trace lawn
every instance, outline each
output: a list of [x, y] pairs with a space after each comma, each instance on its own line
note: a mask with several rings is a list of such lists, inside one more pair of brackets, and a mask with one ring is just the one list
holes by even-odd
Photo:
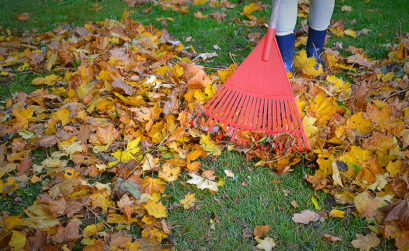
[[[246, 160], [244, 154], [225, 150], [218, 158], [201, 158], [202, 169], [214, 171], [217, 176], [222, 177], [225, 183], [217, 193], [200, 190], [186, 182], [189, 178], [185, 173], [181, 174], [178, 180], [168, 184], [163, 196], [163, 202], [168, 208], [167, 222], [172, 233], [165, 241], [176, 245], [176, 250], [251, 250], [258, 244], [251, 234], [257, 225], [270, 225], [270, 231], [268, 235], [274, 239], [277, 250], [346, 250], [352, 248], [350, 242], [356, 238], [356, 234], [366, 234], [370, 232], [368, 226], [374, 223], [356, 216], [352, 208], [348, 206], [337, 205], [335, 199], [321, 191], [316, 192], [305, 179], [306, 175], [313, 175], [315, 166], [306, 159], [290, 169], [280, 176], [267, 167], [255, 167], [256, 162]], [[39, 1], [21, 0], [17, 1], [3, 0], [0, 4], [0, 36], [20, 36], [25, 32], [35, 30], [39, 33], [50, 31], [61, 25], [81, 26], [89, 22], [109, 19], [120, 20], [124, 10], [129, 10], [131, 18], [146, 25], [152, 25], [160, 29], [166, 28], [172, 37], [198, 53], [216, 52], [218, 56], [205, 62], [200, 62], [209, 74], [217, 70], [226, 68], [233, 64], [242, 62], [255, 46], [249, 42], [249, 34], [266, 32], [261, 26], [251, 27], [237, 20], [247, 20], [241, 12], [250, 1], [230, 1], [238, 6], [231, 9], [217, 8], [228, 15], [224, 20], [218, 21], [210, 17], [203, 19], [194, 18], [193, 13], [199, 11], [204, 15], [209, 15], [216, 10], [209, 5], [190, 6], [190, 13], [182, 14], [170, 9], [165, 10], [159, 5], [149, 2], [129, 7], [127, 3], [119, 0], [50, 0]], [[331, 35], [327, 43], [328, 47], [335, 48], [345, 56], [351, 55], [348, 46], [360, 47], [372, 59], [384, 58], [398, 36], [409, 32], [409, 7], [405, 0], [386, 1], [376, 0], [343, 0], [337, 1], [333, 16], [333, 20], [345, 19], [345, 29], [359, 30], [370, 29], [369, 34], [356, 37]], [[0, 198], [0, 212], [12, 215], [25, 215], [23, 209], [31, 205], [40, 193], [43, 184], [27, 182], [26, 186]], [[0, 95], [3, 104], [17, 92], [32, 92], [38, 88], [31, 84], [32, 80], [49, 73], [13, 69], [12, 75], [0, 76]], [[326, 215], [319, 221], [306, 225], [293, 223], [292, 215], [306, 209], [323, 212], [328, 212], [335, 208], [345, 211], [347, 215], [343, 218], [331, 218]], [[52, 150], [37, 150], [31, 154], [34, 164], [39, 164], [51, 155]], [[189, 193], [196, 193], [196, 205], [190, 209], [183, 209], [179, 202]], [[394, 250], [393, 242], [383, 240], [376, 250]], [[141, 238], [141, 229], [135, 224], [127, 228], [133, 237]], [[334, 243], [324, 239], [323, 234], [329, 234], [343, 239]], [[271, 9], [267, 8], [253, 14], [258, 17], [268, 17]], [[25, 12], [29, 14], [29, 21], [18, 21], [15, 16]], [[94, 182], [110, 181], [112, 177], [101, 175]], [[231, 170], [235, 177], [227, 177], [224, 170]], [[351, 11], [341, 11], [344, 5], [352, 6]], [[77, 241], [75, 248], [80, 249], [85, 246]], [[339, 74], [345, 80], [350, 80], [350, 76]], [[296, 50], [301, 50], [305, 47], [301, 45]], [[81, 228], [81, 232], [86, 227], [85, 223]], [[165, 22], [159, 18], [169, 18]], [[302, 24], [299, 19], [298, 28]], [[102, 221], [98, 218], [95, 222]]]

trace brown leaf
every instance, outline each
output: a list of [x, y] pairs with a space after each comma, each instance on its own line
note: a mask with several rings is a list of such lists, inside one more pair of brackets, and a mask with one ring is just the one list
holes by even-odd
[[57, 139], [55, 135], [50, 135], [48, 136], [44, 136], [40, 138], [39, 139], [36, 143], [36, 145], [41, 147], [48, 148], [49, 148], [57, 144]]
[[80, 127], [80, 129], [77, 138], [81, 143], [86, 144], [90, 136], [90, 126], [89, 128], [88, 124], [82, 124]]
[[342, 238], [327, 234], [323, 234], [324, 238], [332, 242], [342, 241]]
[[409, 199], [405, 199], [407, 200], [400, 200], [380, 209], [380, 211], [384, 213], [385, 215], [384, 222], [388, 222], [395, 221], [399, 222], [400, 224], [403, 229], [409, 230]]
[[134, 92], [133, 88], [123, 81], [121, 78], [113, 77], [114, 80], [112, 84], [112, 88], [116, 89], [120, 89], [121, 90], [127, 95], [131, 96], [135, 93]]
[[211, 80], [203, 70], [199, 70], [192, 78], [190, 78], [187, 84], [187, 87], [194, 89], [200, 89], [206, 87], [207, 84], [211, 83]]
[[45, 209], [55, 218], [58, 216], [63, 215], [67, 207], [66, 203], [63, 197], [57, 200], [52, 199], [48, 194], [42, 194], [40, 195], [39, 196], [39, 202], [43, 204], [43, 208]]
[[20, 21], [25, 21], [29, 20], [30, 16], [29, 13], [25, 12], [23, 13], [22, 13], [18, 15], [15, 16], [17, 20], [18, 19]]
[[261, 238], [262, 238], [267, 234], [270, 232], [270, 225], [264, 225], [266, 226], [258, 225], [257, 225], [254, 230], [254, 236]]
[[30, 155], [28, 151], [20, 161], [20, 164], [18, 168], [17, 169], [18, 171], [17, 176], [20, 176], [24, 174], [28, 174], [30, 173], [26, 171], [29, 171], [32, 164], [32, 163], [30, 159]]
[[315, 212], [310, 210], [304, 210], [299, 213], [297, 213], [293, 214], [292, 220], [296, 223], [308, 224], [309, 223], [313, 221], [317, 221], [319, 219], [319, 215]]
[[201, 176], [213, 181], [216, 179], [216, 176], [214, 176], [215, 171], [211, 170], [204, 170], [201, 174]]
[[218, 21], [220, 21], [224, 20], [224, 19], [227, 15], [225, 13], [217, 12], [213, 12], [215, 13], [211, 13], [210, 16]]
[[79, 229], [78, 224], [72, 221], [68, 223], [66, 227], [60, 226], [58, 228], [56, 235], [51, 238], [54, 242], [62, 244], [62, 243], [75, 241], [81, 238], [81, 236], [79, 233]]
[[72, 64], [72, 55], [70, 49], [70, 44], [64, 40], [62, 40], [58, 51], [58, 55], [60, 59], [60, 61], [63, 66], [67, 66]]
[[164, 115], [173, 114], [178, 114], [179, 110], [179, 102], [177, 94], [178, 94], [175, 90], [169, 95], [169, 99], [168, 100], [164, 102], [163, 109], [163, 113]]
[[380, 240], [375, 233], [371, 232], [371, 233], [365, 236], [360, 234], [356, 234], [357, 239], [352, 241], [351, 244], [352, 244], [354, 248], [359, 248], [360, 250], [361, 251], [370, 251], [372, 247], [373, 248], [376, 247], [380, 244]]

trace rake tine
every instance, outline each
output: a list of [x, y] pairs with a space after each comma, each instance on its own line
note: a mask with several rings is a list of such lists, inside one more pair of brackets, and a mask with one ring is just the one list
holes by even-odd
[[257, 130], [259, 126], [259, 122], [260, 116], [259, 117], [260, 112], [260, 108], [261, 98], [257, 98], [256, 103], [256, 105], [252, 120], [252, 128], [255, 130]]
[[[250, 99], [249, 96], [246, 95], [244, 99], [244, 105], [242, 107], [239, 106], [240, 111], [240, 115], [239, 115], [237, 120], [235, 124], [244, 124], [242, 123], [243, 117], [247, 112], [248, 106], [248, 104]], [[242, 109], [240, 109], [241, 107]]]
[[299, 150], [301, 153], [303, 150], [302, 141], [300, 137], [298, 136], [300, 135], [297, 135], [297, 139]]
[[233, 117], [237, 110], [237, 108], [241, 100], [242, 96], [242, 94], [238, 93], [240, 94], [236, 96], [236, 99], [235, 99], [230, 111], [226, 114], [225, 119], [228, 122], [226, 123], [231, 123], [231, 121]]
[[246, 108], [246, 112], [244, 113], [244, 117], [242, 123], [239, 124], [242, 124], [247, 130], [246, 126], [247, 128], [247, 123], [249, 116], [252, 111], [252, 108], [254, 108], [253, 104], [254, 98], [255, 97], [250, 96], [248, 106]]
[[220, 93], [217, 97], [213, 97], [206, 105], [205, 107], [206, 111], [205, 113], [206, 115], [210, 115], [217, 105], [221, 102], [224, 97], [224, 95], [229, 91], [224, 85], [221, 89]]
[[263, 126], [262, 126], [264, 131], [267, 131], [268, 129], [267, 125], [268, 125], [267, 119], [269, 104], [269, 99], [265, 100], [264, 99], [263, 112]]
[[272, 104], [272, 131], [273, 135], [276, 131], [276, 122], [277, 118], [276, 109], [276, 102], [275, 100], [271, 100]]
[[282, 131], [281, 120], [282, 122], [282, 116], [281, 112], [282, 108], [281, 107], [281, 103], [279, 99], [277, 102], [277, 112], [278, 122], [277, 129], [278, 131]]
[[294, 130], [295, 129], [291, 119], [290, 117], [289, 102], [290, 101], [286, 100], [285, 103], [286, 114], [287, 120], [288, 131]]

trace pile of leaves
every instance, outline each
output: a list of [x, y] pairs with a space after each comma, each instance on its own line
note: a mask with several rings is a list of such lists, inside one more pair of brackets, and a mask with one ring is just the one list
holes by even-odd
[[[215, 132], [221, 137], [212, 137], [201, 130], [201, 119], [198, 115], [203, 113], [203, 106], [234, 71], [235, 66], [207, 74], [204, 68], [191, 62], [194, 55], [185, 50], [181, 42], [173, 40], [166, 31], [143, 25], [129, 18], [126, 11], [120, 21], [107, 20], [75, 28], [62, 26], [51, 32], [19, 38], [11, 35], [0, 38], [0, 59], [1, 75], [12, 77], [15, 71], [31, 71], [43, 74], [31, 83], [45, 87], [30, 93], [18, 93], [4, 103], [0, 111], [0, 135], [2, 142], [0, 149], [0, 193], [4, 196], [13, 196], [13, 192], [29, 183], [42, 183], [42, 192], [34, 204], [24, 209], [25, 215], [11, 216], [2, 211], [0, 246], [49, 248], [54, 247], [71, 248], [79, 240], [89, 250], [109, 246], [113, 249], [136, 249], [165, 243], [172, 229], [166, 222], [167, 210], [160, 200], [167, 184], [177, 180], [181, 172], [187, 172], [191, 178], [187, 183], [216, 192], [225, 182], [210, 170], [202, 170], [199, 158], [216, 158], [223, 149], [240, 151], [250, 159], [257, 158], [259, 166], [268, 166], [281, 173], [303, 160], [317, 167], [315, 175], [306, 178], [314, 188], [333, 194], [338, 203], [356, 207], [358, 216], [368, 219], [372, 233], [366, 236], [358, 236], [357, 247], [368, 239], [377, 245], [377, 233], [396, 241], [396, 246], [403, 250], [408, 247], [409, 233], [409, 167], [409, 111], [408, 104], [409, 88], [408, 79], [409, 35], [400, 38], [400, 45], [392, 48], [386, 59], [372, 60], [360, 49], [349, 47], [351, 56], [345, 57], [328, 48], [325, 55], [326, 72], [301, 50], [295, 58], [296, 77], [291, 80], [302, 120], [312, 151], [308, 153], [293, 153], [290, 146], [288, 151], [276, 152], [269, 139], [261, 141], [249, 134], [250, 142], [246, 147], [229, 145], [229, 140], [222, 130]], [[38, 164], [32, 155], [38, 149], [51, 153]], [[188, 210], [195, 202], [194, 194], [188, 194], [181, 204]], [[128, 232], [134, 226], [142, 229], [142, 239], [134, 239]], [[345, 212], [339, 210], [333, 213], [343, 218]]]

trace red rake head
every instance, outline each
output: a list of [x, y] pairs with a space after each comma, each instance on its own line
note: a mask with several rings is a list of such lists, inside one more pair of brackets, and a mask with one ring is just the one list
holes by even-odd
[[[291, 87], [274, 37], [275, 31], [268, 28], [268, 33], [230, 78], [226, 83], [205, 106], [205, 114], [209, 117], [204, 126], [208, 128], [207, 131], [211, 132], [214, 127], [217, 123], [227, 130], [227, 134], [231, 136], [231, 143], [237, 139], [237, 144], [241, 143], [246, 144], [246, 140], [242, 140], [239, 136], [239, 131], [265, 132], [268, 136], [287, 132], [296, 139], [299, 151], [309, 150], [307, 139], [304, 131]], [[269, 53], [267, 54], [266, 61], [262, 60], [264, 47], [268, 47]], [[266, 39], [272, 39], [270, 46], [266, 46]], [[293, 150], [297, 150], [294, 144]]]

